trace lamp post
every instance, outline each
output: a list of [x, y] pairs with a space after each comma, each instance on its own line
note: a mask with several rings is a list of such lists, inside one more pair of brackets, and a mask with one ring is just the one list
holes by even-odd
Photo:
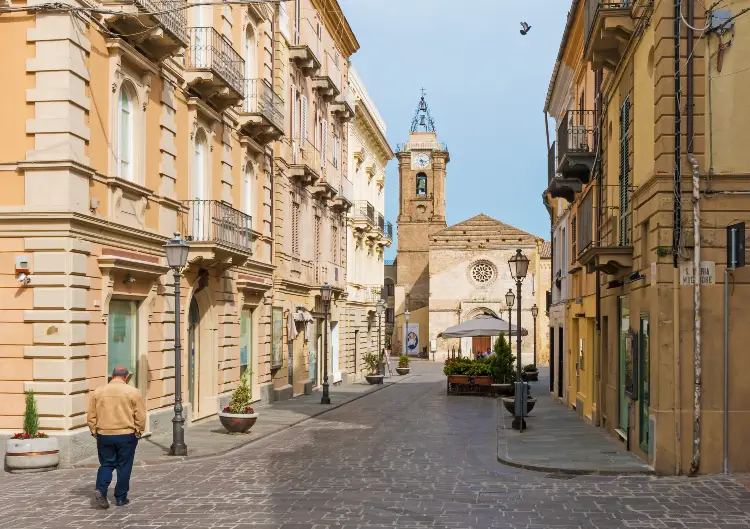
[[509, 311], [507, 339], [509, 347], [511, 344], [510, 337], [512, 314], [512, 308], [514, 304], [515, 299], [515, 295], [511, 289], [509, 289], [505, 296], [507, 306]]
[[537, 331], [536, 326], [537, 318], [539, 310], [536, 304], [534, 304], [531, 310], [532, 318], [533, 316], [534, 344], [534, 352], [533, 361], [535, 368], [537, 363]]
[[385, 367], [383, 361], [383, 350], [381, 341], [381, 337], [382, 315], [385, 310], [385, 301], [381, 298], [377, 303], [376, 307], [376, 311], [378, 318], [378, 339], [379, 355], [381, 374], [385, 377]]
[[410, 313], [408, 310], [404, 312], [404, 322], [405, 320], [404, 329], [404, 355], [408, 355], [408, 348], [407, 344], [408, 334], [408, 325], [410, 317]]
[[321, 404], [331, 404], [329, 393], [328, 372], [328, 324], [329, 308], [331, 299], [332, 289], [330, 285], [326, 282], [320, 289], [321, 293], [321, 298], [324, 304], [324, 312], [325, 316], [324, 327], [324, 341], [323, 345], [324, 351], [324, 367], [323, 394], [321, 400]]
[[529, 259], [522, 253], [521, 249], [517, 249], [516, 254], [508, 260], [512, 277], [516, 281], [518, 302], [517, 311], [517, 380], [515, 384], [515, 416], [512, 425], [513, 429], [520, 430], [524, 430], [526, 427], [524, 416], [526, 412], [526, 397], [525, 384], [522, 379], [521, 342], [521, 312], [522, 308], [521, 289], [522, 283], [527, 273], [529, 264]]
[[180, 335], [181, 323], [180, 289], [181, 269], [186, 265], [189, 251], [188, 243], [175, 231], [174, 238], [168, 241], [164, 246], [168, 266], [173, 270], [174, 277], [175, 317], [175, 395], [173, 425], [173, 440], [169, 454], [175, 456], [187, 456], [187, 447], [184, 440], [184, 425], [185, 419], [183, 415], [182, 393], [181, 356], [181, 339]]

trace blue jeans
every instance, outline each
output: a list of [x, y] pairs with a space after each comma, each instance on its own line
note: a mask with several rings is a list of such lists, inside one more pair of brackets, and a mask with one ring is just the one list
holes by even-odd
[[117, 482], [115, 488], [115, 499], [119, 501], [126, 499], [128, 494], [131, 474], [138, 439], [135, 434], [122, 434], [120, 435], [96, 435], [97, 447], [100, 466], [98, 470], [96, 482], [96, 490], [106, 497], [108, 488], [112, 480], [113, 471], [117, 469]]

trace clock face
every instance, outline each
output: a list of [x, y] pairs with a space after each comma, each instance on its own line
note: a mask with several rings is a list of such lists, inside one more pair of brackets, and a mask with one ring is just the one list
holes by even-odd
[[430, 157], [425, 153], [420, 153], [415, 157], [414, 162], [414, 167], [421, 169], [425, 168], [429, 165]]

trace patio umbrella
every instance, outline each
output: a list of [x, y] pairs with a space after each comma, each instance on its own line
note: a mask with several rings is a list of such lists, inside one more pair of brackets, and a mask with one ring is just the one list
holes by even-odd
[[[487, 315], [479, 315], [479, 316], [447, 329], [442, 334], [442, 338], [456, 338], [473, 337], [498, 336], [501, 332], [506, 336], [517, 336], [517, 327], [511, 324], [502, 319]], [[528, 334], [525, 329], [521, 329], [521, 336]]]

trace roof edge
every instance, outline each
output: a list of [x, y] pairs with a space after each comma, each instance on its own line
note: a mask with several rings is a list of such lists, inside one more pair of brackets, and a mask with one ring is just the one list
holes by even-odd
[[569, 11], [566, 24], [551, 77], [543, 110], [546, 114], [548, 112], [551, 99], [557, 79], [562, 59], [573, 25], [579, 4], [584, 0], [573, 0]]

